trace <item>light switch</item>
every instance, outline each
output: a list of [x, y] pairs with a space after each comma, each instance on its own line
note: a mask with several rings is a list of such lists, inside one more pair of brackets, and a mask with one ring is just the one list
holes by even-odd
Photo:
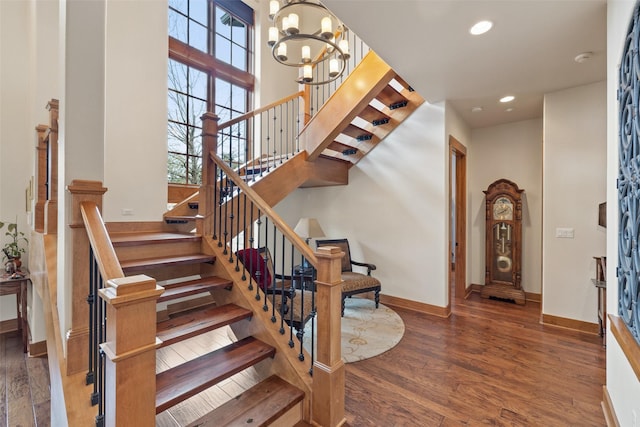
[[572, 228], [556, 228], [555, 238], [574, 238], [574, 229]]

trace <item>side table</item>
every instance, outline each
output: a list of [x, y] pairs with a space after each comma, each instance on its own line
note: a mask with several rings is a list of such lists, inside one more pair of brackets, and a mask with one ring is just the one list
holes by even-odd
[[27, 353], [28, 339], [27, 304], [27, 284], [30, 279], [28, 271], [25, 270], [17, 273], [21, 273], [21, 277], [16, 277], [7, 273], [3, 273], [0, 277], [0, 296], [7, 295], [16, 295], [17, 326], [18, 330], [21, 334], [23, 345], [23, 352]]
[[316, 271], [313, 266], [296, 265], [293, 269], [293, 275], [292, 280], [294, 288], [299, 289], [311, 291], [315, 291], [315, 287]]

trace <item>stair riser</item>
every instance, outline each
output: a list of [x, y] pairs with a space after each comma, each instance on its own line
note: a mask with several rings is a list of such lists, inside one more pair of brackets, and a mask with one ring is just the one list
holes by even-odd
[[136, 259], [152, 258], [156, 257], [171, 256], [178, 254], [198, 253], [201, 247], [201, 243], [197, 241], [192, 242], [177, 242], [148, 245], [114, 247], [118, 258], [121, 262]]
[[168, 280], [178, 278], [199, 275], [211, 275], [211, 267], [207, 264], [195, 264], [191, 265], [185, 265], [166, 267], [155, 268], [142, 270], [125, 270], [125, 275], [130, 276], [138, 274], [144, 274], [154, 278], [158, 281]]

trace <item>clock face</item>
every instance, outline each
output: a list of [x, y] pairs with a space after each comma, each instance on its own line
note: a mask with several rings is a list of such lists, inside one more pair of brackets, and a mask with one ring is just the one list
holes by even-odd
[[513, 220], [513, 205], [509, 198], [504, 197], [500, 197], [494, 202], [493, 207], [493, 218], [496, 220]]

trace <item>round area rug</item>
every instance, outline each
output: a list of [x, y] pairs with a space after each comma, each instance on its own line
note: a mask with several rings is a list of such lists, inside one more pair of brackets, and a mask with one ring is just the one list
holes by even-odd
[[[395, 346], [401, 339], [405, 330], [403, 321], [396, 312], [382, 304], [376, 310], [374, 301], [362, 298], [347, 298], [345, 304], [345, 313], [341, 323], [341, 341], [342, 357], [346, 363], [356, 362], [382, 354]], [[311, 346], [311, 321], [305, 326], [304, 343], [305, 350], [309, 351]]]

